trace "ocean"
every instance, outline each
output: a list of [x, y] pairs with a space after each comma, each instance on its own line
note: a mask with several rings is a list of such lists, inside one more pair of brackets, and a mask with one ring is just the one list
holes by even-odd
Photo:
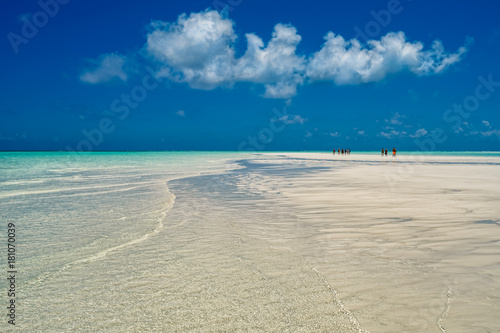
[[[336, 332], [445, 331], [445, 326], [478, 327], [486, 331], [500, 326], [491, 313], [459, 319], [471, 304], [482, 309], [499, 305], [498, 229], [498, 209], [495, 204], [499, 179], [500, 153], [453, 152], [428, 154], [426, 159], [399, 151], [397, 167], [390, 158], [380, 160], [379, 153], [332, 157], [330, 152], [316, 154], [216, 152], [107, 152], [85, 153], [42, 152], [2, 152], [0, 156], [0, 199], [4, 241], [9, 242], [8, 229], [15, 229], [15, 259], [12, 268], [8, 268], [7, 253], [1, 263], [5, 277], [15, 274], [15, 296], [8, 296], [9, 282], [3, 278], [1, 304], [5, 314], [1, 331], [46, 332], [186, 332], [243, 331]], [[456, 179], [466, 179], [479, 170], [490, 182], [481, 178], [463, 182], [468, 188], [449, 188], [453, 180], [438, 188], [421, 188], [412, 182], [422, 169], [432, 180], [441, 179], [456, 168]], [[422, 214], [426, 197], [447, 206], [433, 215]], [[392, 207], [403, 185], [413, 189], [397, 212]], [[351, 176], [360, 167], [365, 176], [372, 170], [381, 172], [376, 185], [368, 177]], [[9, 323], [9, 302], [15, 299], [15, 326]], [[392, 284], [400, 287], [401, 294], [388, 296]], [[402, 164], [416, 167], [413, 173], [399, 171]], [[465, 264], [461, 264], [451, 250], [457, 246]], [[380, 207], [388, 207], [391, 216], [381, 215]], [[406, 204], [415, 206], [421, 213], [407, 210]], [[391, 167], [392, 177], [384, 178], [383, 173]], [[476, 293], [467, 292], [466, 286], [474, 286]], [[387, 182], [399, 182], [395, 190]]]

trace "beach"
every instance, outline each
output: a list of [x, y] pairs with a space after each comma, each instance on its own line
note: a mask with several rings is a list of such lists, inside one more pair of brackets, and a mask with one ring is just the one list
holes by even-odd
[[[266, 230], [267, 239], [277, 246], [293, 250], [310, 259], [336, 289], [347, 308], [354, 313], [364, 329], [374, 332], [445, 332], [487, 332], [500, 330], [494, 311], [499, 305], [498, 291], [500, 269], [498, 232], [500, 211], [497, 206], [499, 173], [498, 157], [478, 156], [399, 156], [395, 158], [373, 155], [329, 156], [325, 154], [283, 154], [287, 159], [294, 158], [297, 164], [303, 165], [305, 172], [292, 178], [276, 176], [252, 181], [279, 194], [276, 204], [293, 213], [297, 218], [294, 228], [285, 238], [281, 236], [281, 227]], [[326, 169], [307, 172], [307, 168], [320, 166]], [[336, 167], [325, 167], [332, 162]]]
[[[19, 259], [16, 329], [44, 332], [118, 331], [219, 332], [490, 332], [500, 331], [496, 310], [500, 307], [500, 251], [499, 242], [500, 153], [411, 154], [398, 152], [397, 157], [360, 153], [343, 156], [321, 153], [157, 152], [153, 153], [1, 153], [0, 204], [2, 221], [16, 224]], [[1, 296], [2, 306], [9, 298]]]

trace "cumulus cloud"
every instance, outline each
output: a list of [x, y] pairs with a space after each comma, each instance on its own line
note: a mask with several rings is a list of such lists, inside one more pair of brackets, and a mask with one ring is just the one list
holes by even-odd
[[[364, 44], [355, 39], [347, 40], [343, 37], [330, 32], [325, 35], [325, 42], [317, 52], [303, 55], [297, 54], [297, 47], [302, 39], [293, 25], [279, 23], [275, 26], [270, 40], [266, 42], [254, 33], [246, 33], [246, 49], [238, 58], [236, 48], [237, 35], [234, 22], [215, 10], [206, 10], [202, 12], [180, 15], [175, 22], [156, 21], [150, 24], [143, 55], [160, 65], [157, 76], [167, 78], [172, 81], [186, 83], [192, 88], [209, 90], [219, 87], [230, 87], [239, 82], [246, 82], [260, 84], [264, 87], [263, 97], [288, 99], [296, 95], [298, 86], [317, 81], [332, 81], [338, 85], [357, 84], [382, 80], [392, 73], [408, 71], [420, 76], [441, 73], [449, 67], [461, 60], [467, 49], [467, 45], [460, 48], [454, 53], [446, 52], [440, 41], [435, 41], [427, 51], [421, 42], [408, 42], [403, 32], [390, 32], [379, 40], [372, 40]], [[118, 77], [127, 79], [125, 73], [120, 71]]]
[[289, 98], [295, 95], [297, 86], [304, 82], [305, 57], [296, 55], [296, 49], [301, 39], [294, 27], [289, 25], [277, 24], [274, 29], [271, 39], [265, 48], [261, 38], [254, 34], [247, 34], [247, 51], [243, 56], [237, 60], [235, 67], [235, 80], [261, 83], [265, 84], [266, 91], [264, 96], [272, 98]]
[[484, 120], [482, 121], [483, 125], [485, 125], [486, 127], [490, 127], [490, 123], [488, 121]]
[[410, 70], [419, 75], [428, 75], [442, 72], [455, 63], [459, 62], [468, 50], [469, 45], [473, 43], [473, 38], [467, 36], [465, 45], [461, 47], [454, 53], [447, 53], [440, 41], [434, 41], [431, 50], [423, 52], [420, 52], [418, 66], [410, 67]]
[[237, 59], [235, 55], [234, 43], [237, 38], [233, 28], [234, 24], [231, 20], [224, 18], [216, 11], [206, 11], [199, 13], [193, 13], [189, 16], [181, 15], [176, 23], [172, 24], [158, 21], [151, 24], [145, 48], [149, 55], [164, 65], [158, 75], [175, 81], [188, 83], [191, 87], [201, 89], [212, 89], [219, 86], [231, 86], [236, 82], [245, 82], [260, 83], [265, 85], [265, 97], [276, 98], [290, 98], [296, 94], [297, 85], [302, 84], [305, 67], [305, 57], [295, 55], [296, 48], [301, 39], [294, 27], [288, 25], [276, 24], [271, 39], [266, 46], [262, 39], [254, 34], [246, 34], [247, 49], [244, 55]]
[[94, 68], [87, 71], [80, 76], [81, 81], [93, 84], [101, 83], [110, 81], [117, 78], [123, 81], [127, 81], [127, 75], [124, 70], [123, 67], [126, 61], [126, 57], [115, 53], [101, 55], [97, 60], [90, 60]]
[[216, 11], [205, 11], [198, 13], [193, 13], [188, 16], [182, 14], [175, 23], [156, 21], [151, 24], [145, 47], [148, 54], [164, 65], [158, 76], [165, 77], [178, 82], [187, 82], [191, 87], [199, 89], [212, 89], [232, 82], [234, 63], [234, 43], [237, 37], [233, 29], [233, 21], [224, 18]]
[[184, 110], [180, 110], [176, 112], [176, 116], [177, 115], [181, 117], [185, 117], [186, 115], [185, 116], [185, 112]]
[[466, 46], [462, 47], [455, 53], [446, 53], [440, 41], [434, 41], [431, 50], [423, 51], [423, 44], [419, 42], [408, 42], [403, 32], [390, 32], [378, 40], [369, 40], [366, 45], [362, 45], [358, 40], [354, 39], [347, 41], [341, 36], [330, 32], [325, 37], [325, 42], [321, 50], [312, 55], [307, 66], [307, 77], [314, 81], [333, 81], [339, 85], [364, 83], [382, 80], [389, 74], [404, 70], [408, 70], [418, 75], [429, 75], [443, 72], [449, 66], [461, 60], [462, 55], [467, 51]]

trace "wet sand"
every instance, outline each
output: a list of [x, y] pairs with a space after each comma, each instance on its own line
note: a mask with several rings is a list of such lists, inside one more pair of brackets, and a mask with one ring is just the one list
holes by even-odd
[[500, 321], [497, 317], [497, 310], [500, 306], [500, 207], [497, 202], [500, 197], [500, 157], [426, 156], [414, 156], [382, 157], [378, 155], [357, 155], [343, 156], [315, 153], [288, 153], [284, 154], [264, 154], [265, 160], [255, 160], [246, 178], [241, 177], [240, 188], [248, 188], [272, 201], [274, 209], [288, 212], [290, 217], [264, 225], [245, 225], [250, 234], [267, 240], [276, 248], [288, 250], [307, 258], [337, 291], [342, 302], [359, 321], [362, 327], [372, 332], [500, 332]]
[[[74, 240], [69, 244], [61, 244], [57, 253], [47, 258], [38, 255], [38, 266], [31, 262], [33, 278], [22, 280], [18, 322], [15, 327], [6, 327], [7, 331], [40, 332], [281, 332], [366, 332], [341, 301], [326, 279], [300, 255], [271, 248], [268, 242], [248, 235], [240, 226], [250, 223], [260, 224], [273, 217], [252, 205], [246, 207], [238, 206], [238, 202], [264, 199], [245, 193], [236, 193], [234, 182], [236, 176], [244, 175], [245, 169], [194, 176], [179, 176], [169, 180], [149, 170], [148, 186], [137, 189], [131, 182], [143, 184], [145, 175], [136, 176], [143, 168], [130, 171], [132, 175], [112, 180], [120, 184], [125, 183], [134, 190], [122, 192], [86, 195], [91, 201], [81, 199], [85, 205], [80, 209], [74, 208], [74, 196], [67, 197], [67, 192], [50, 198], [37, 193], [33, 196], [47, 201], [48, 208], [34, 212], [36, 218], [52, 213], [52, 220], [65, 222], [60, 228], [74, 220], [65, 233]], [[86, 236], [94, 239], [89, 230], [78, 230], [85, 218], [98, 222], [91, 230], [99, 228], [106, 238], [84, 246], [79, 245], [75, 240]], [[54, 219], [54, 203], [59, 203], [62, 210], [57, 213], [66, 219]], [[125, 226], [141, 230], [140, 234], [127, 232]], [[111, 231], [126, 233], [126, 237], [115, 237]], [[31, 244], [24, 243], [24, 249], [37, 249]], [[107, 220], [100, 219], [94, 215], [100, 211]], [[100, 175], [95, 177], [99, 185], [105, 177]], [[76, 189], [76, 196], [87, 192]], [[50, 219], [43, 227], [49, 228]]]
[[[56, 175], [47, 175], [45, 165], [38, 167], [44, 183], [24, 193], [8, 179], [0, 199], [6, 208], [1, 214], [22, 226], [23, 277], [20, 281], [19, 322], [15, 329], [30, 332], [143, 332], [147, 331], [200, 332], [499, 332], [500, 328], [497, 311], [500, 306], [500, 243], [499, 239], [500, 157], [431, 156], [421, 157], [366, 155], [335, 156], [317, 153], [237, 154], [228, 157], [183, 155], [182, 163], [203, 166], [213, 160], [213, 169], [192, 170], [179, 163], [179, 169], [193, 172], [172, 172], [171, 160], [156, 160], [164, 155], [119, 155], [111, 164], [112, 168], [90, 168], [80, 171], [64, 168]], [[16, 183], [35, 181], [16, 170], [20, 174]]]

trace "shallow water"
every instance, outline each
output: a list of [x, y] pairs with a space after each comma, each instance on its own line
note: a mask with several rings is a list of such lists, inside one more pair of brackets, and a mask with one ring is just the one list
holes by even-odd
[[[254, 331], [315, 332], [491, 332], [500, 330], [495, 309], [500, 308], [500, 254], [498, 236], [499, 159], [493, 155], [480, 158], [442, 156], [419, 159], [379, 160], [377, 156], [344, 157], [333, 161], [324, 154], [306, 155], [219, 153], [99, 153], [70, 156], [59, 153], [1, 153], [0, 158], [0, 200], [2, 221], [16, 223], [18, 247], [18, 266], [17, 329], [26, 332], [119, 332], [167, 331], [172, 332]], [[1, 302], [7, 304], [8, 298], [2, 293]], [[2, 322], [2, 330], [11, 328]]]
[[[8, 156], [2, 167], [7, 171], [1, 182], [2, 221], [16, 223], [18, 248], [17, 265], [16, 330], [27, 332], [79, 332], [83, 331], [120, 332], [166, 331], [170, 332], [249, 331], [272, 331], [309, 332], [313, 331], [362, 332], [356, 319], [342, 304], [328, 282], [300, 256], [271, 249], [268, 243], [250, 237], [237, 226], [244, 220], [259, 222], [259, 217], [247, 209], [232, 206], [228, 196], [235, 187], [228, 178], [214, 175], [234, 168], [234, 155], [202, 156], [194, 154], [172, 158], [146, 154], [133, 156], [125, 154], [93, 156], [61, 166], [66, 161], [64, 156]], [[249, 200], [255, 199], [251, 194], [240, 193], [230, 198], [235, 202], [244, 197]], [[12, 329], [6, 323], [2, 323], [2, 331]], [[2, 294], [2, 302], [7, 305], [8, 299]]]

